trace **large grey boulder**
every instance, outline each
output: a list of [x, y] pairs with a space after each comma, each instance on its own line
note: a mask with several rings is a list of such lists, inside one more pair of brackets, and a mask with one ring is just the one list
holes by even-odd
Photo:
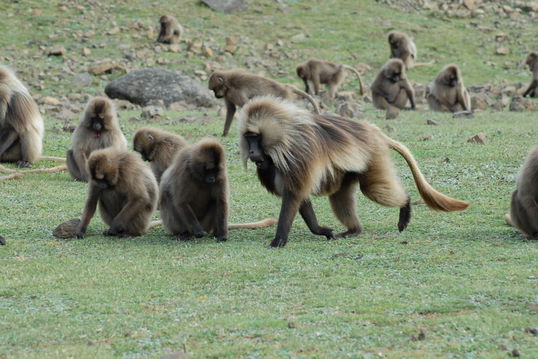
[[181, 75], [175, 72], [163, 69], [150, 68], [133, 71], [114, 80], [107, 85], [104, 92], [111, 98], [127, 100], [133, 103], [145, 106], [151, 102], [157, 100], [162, 100], [166, 106], [176, 102], [183, 102], [203, 107], [211, 107], [214, 103], [214, 98], [207, 88], [199, 80]]
[[212, 9], [216, 11], [227, 13], [231, 13], [245, 9], [247, 5], [244, 0], [201, 0], [202, 4], [203, 3]]

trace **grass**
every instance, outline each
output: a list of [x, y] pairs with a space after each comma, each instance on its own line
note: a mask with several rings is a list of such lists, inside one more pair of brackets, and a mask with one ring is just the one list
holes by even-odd
[[[56, 240], [50, 233], [58, 223], [81, 215], [87, 185], [71, 181], [66, 173], [26, 176], [20, 180], [0, 182], [0, 232], [9, 243], [0, 249], [0, 358], [157, 358], [168, 352], [186, 349], [191, 358], [504, 358], [515, 347], [524, 358], [538, 357], [538, 339], [523, 329], [537, 326], [538, 298], [537, 245], [503, 223], [519, 165], [538, 136], [535, 113], [481, 112], [473, 119], [452, 119], [450, 115], [421, 111], [402, 113], [398, 120], [384, 121], [382, 112], [365, 105], [366, 119], [382, 127], [387, 123], [396, 129], [389, 135], [409, 145], [430, 183], [445, 193], [472, 203], [466, 212], [445, 214], [414, 205], [411, 226], [401, 234], [396, 231], [397, 211], [374, 204], [357, 193], [358, 210], [365, 229], [361, 237], [329, 242], [312, 235], [300, 219], [295, 221], [287, 247], [278, 251], [265, 248], [276, 230], [233, 231], [225, 244], [206, 237], [185, 243], [175, 241], [159, 227], [135, 239], [109, 239], [100, 235], [106, 226], [95, 216], [84, 240]], [[510, 42], [511, 54], [502, 59], [494, 56], [493, 33], [483, 33], [459, 20], [443, 21], [426, 13], [402, 13], [370, 1], [284, 1], [290, 7], [282, 13], [275, 2], [266, 0], [250, 4], [248, 11], [232, 15], [217, 14], [193, 2], [174, 3], [174, 13], [188, 30], [187, 38], [198, 37], [223, 46], [226, 35], [240, 36], [241, 53], [224, 61], [225, 67], [241, 67], [251, 51], [272, 64], [255, 66], [281, 81], [299, 83], [293, 76], [294, 65], [311, 55], [354, 64], [350, 52], [375, 69], [364, 76], [369, 83], [388, 54], [383, 34], [395, 27], [414, 34], [422, 59], [440, 59], [435, 67], [413, 69], [409, 76], [418, 82], [428, 82], [446, 61], [460, 64], [467, 84], [526, 82], [530, 74], [518, 64], [532, 45], [531, 26], [517, 30], [507, 20], [490, 18], [476, 21], [491, 28], [494, 20], [500, 20], [500, 29], [519, 41]], [[66, 12], [59, 9], [59, 1], [2, 2], [0, 11], [9, 15], [0, 24], [3, 61], [16, 67], [34, 95], [63, 97], [66, 93], [99, 94], [112, 76], [96, 78], [88, 89], [75, 88], [67, 75], [62, 74], [62, 66], [70, 66], [77, 72], [103, 57], [114, 59], [123, 56], [116, 44], [123, 42], [135, 49], [153, 49], [151, 39], [135, 38], [137, 31], [122, 31], [113, 37], [100, 34], [114, 20], [120, 27], [138, 20], [150, 27], [172, 2], [123, 0], [95, 8], [83, 2], [84, 14], [71, 2]], [[231, 222], [242, 222], [278, 215], [280, 201], [262, 189], [251, 165], [245, 172], [240, 162], [235, 122], [230, 136], [221, 140], [226, 150], [231, 186]], [[165, 113], [166, 120], [151, 124], [184, 135], [191, 143], [206, 135], [219, 136], [223, 122], [216, 109]], [[45, 154], [62, 156], [70, 144], [70, 134], [59, 131], [64, 121], [46, 112]], [[203, 67], [204, 58], [184, 59], [183, 54], [161, 53], [172, 62], [165, 66], [188, 74]], [[64, 45], [68, 51], [65, 61], [42, 57], [39, 45], [27, 44], [31, 40]], [[311, 36], [297, 43], [285, 41], [280, 58], [266, 56], [264, 45], [301, 32]], [[313, 200], [320, 222], [341, 229], [324, 197]], [[394, 155], [401, 179], [415, 201], [419, 198], [404, 160]], [[129, 140], [143, 121], [129, 121], [141, 111], [121, 111], [122, 128]], [[486, 146], [467, 143], [466, 139], [481, 131], [488, 135]], [[183, 117], [201, 117], [205, 111], [212, 120], [202, 124], [176, 121]], [[87, 59], [79, 57], [81, 47], [100, 44]], [[94, 29], [97, 35], [82, 43], [76, 33]], [[497, 69], [483, 64], [487, 60], [500, 63]], [[427, 118], [440, 122], [439, 126], [426, 126]], [[356, 88], [356, 81], [347, 81], [345, 90]], [[37, 18], [27, 7], [43, 10]], [[425, 340], [414, 340], [422, 329]], [[38, 81], [33, 72], [44, 72]], [[339, 21], [327, 20], [332, 13]], [[131, 66], [142, 67], [142, 59]], [[94, 20], [91, 11], [102, 15]], [[447, 32], [454, 41], [446, 42]]]

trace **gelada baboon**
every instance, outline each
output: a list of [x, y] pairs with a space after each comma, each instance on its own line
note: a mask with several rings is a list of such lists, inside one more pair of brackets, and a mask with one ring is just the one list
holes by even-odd
[[404, 62], [406, 69], [411, 69], [412, 67], [423, 66], [428, 66], [432, 65], [436, 62], [433, 60], [427, 63], [416, 63], [417, 55], [417, 49], [415, 44], [411, 38], [404, 33], [396, 31], [390, 31], [387, 37], [390, 47], [390, 58], [396, 58], [400, 59]]
[[182, 136], [155, 128], [145, 127], [140, 129], [135, 133], [133, 141], [133, 149], [141, 154], [143, 160], [150, 162], [152, 170], [158, 182], [159, 182], [163, 173], [171, 164], [174, 157], [178, 151], [187, 146], [185, 139]]
[[[416, 108], [415, 103], [414, 91], [406, 77], [404, 63], [399, 59], [390, 59], [385, 64], [374, 80], [371, 86], [372, 96], [374, 106], [379, 109], [383, 109], [387, 110], [386, 115], [386, 119], [392, 119], [397, 117], [400, 109], [409, 109], [413, 110]], [[410, 102], [410, 108], [405, 107], [408, 101]]]
[[180, 38], [183, 33], [183, 28], [173, 16], [169, 15], [164, 15], [160, 17], [160, 30], [157, 42], [168, 44], [175, 44], [179, 43]]
[[516, 227], [531, 239], [538, 239], [538, 148], [536, 145], [529, 153], [519, 173], [517, 181], [517, 187], [512, 194], [510, 214], [506, 214], [505, 219], [507, 223]]
[[[405, 229], [411, 217], [410, 197], [401, 186], [389, 153], [390, 148], [396, 151], [407, 161], [421, 197], [430, 208], [442, 211], [454, 211], [467, 209], [468, 203], [451, 198], [437, 191], [425, 180], [413, 156], [406, 146], [385, 135], [374, 125], [365, 121], [352, 121], [337, 116], [312, 114], [284, 100], [270, 97], [262, 97], [251, 101], [243, 108], [240, 117], [240, 151], [245, 168], [249, 159], [256, 164], [259, 179], [269, 192], [282, 197], [282, 205], [275, 237], [269, 246], [282, 248], [287, 242], [290, 229], [297, 210], [313, 233], [325, 236], [329, 239], [358, 235], [363, 230], [355, 210], [354, 194], [357, 183], [365, 196], [381, 205], [400, 208], [398, 227], [400, 231]], [[310, 199], [311, 195], [328, 195], [334, 213], [340, 222], [346, 226], [347, 231], [334, 235], [332, 229], [318, 224]]]
[[87, 171], [89, 175], [88, 194], [82, 218], [76, 230], [76, 238], [83, 238], [89, 223], [95, 212], [98, 202], [101, 218], [110, 228], [103, 234], [113, 236], [140, 236], [149, 228], [151, 216], [156, 208], [158, 197], [158, 185], [152, 172], [144, 163], [138, 154], [112, 147], [91, 152], [87, 162]]
[[471, 103], [470, 96], [464, 85], [460, 70], [457, 65], [452, 64], [444, 67], [439, 73], [433, 82], [429, 84], [426, 90], [426, 97], [430, 109], [434, 111], [448, 111], [453, 112], [466, 111], [471, 112]]
[[109, 147], [114, 147], [125, 150], [127, 147], [127, 142], [120, 128], [119, 123], [113, 102], [104, 97], [95, 97], [88, 102], [79, 124], [73, 133], [72, 138], [72, 148], [67, 151], [67, 167], [73, 179], [87, 182], [89, 175], [86, 171], [86, 163], [88, 158], [93, 151]]
[[0, 66], [0, 162], [16, 162], [19, 168], [29, 167], [38, 159], [42, 151], [42, 143], [44, 132], [44, 123], [37, 105], [29, 93], [27, 89], [9, 68], [5, 66]]
[[238, 70], [232, 71], [216, 71], [211, 74], [209, 80], [209, 89], [213, 91], [216, 98], [224, 98], [227, 109], [226, 118], [223, 134], [223, 137], [227, 135], [236, 110], [236, 106], [241, 107], [253, 97], [267, 95], [271, 95], [287, 99], [292, 99], [294, 95], [298, 95], [308, 100], [314, 107], [315, 113], [320, 113], [319, 107], [315, 100], [308, 94], [290, 85], [281, 84], [273, 80], [244, 71]]
[[364, 92], [361, 76], [357, 69], [344, 64], [336, 64], [331, 62], [319, 60], [310, 60], [296, 67], [297, 76], [302, 79], [305, 85], [305, 92], [310, 93], [309, 81], [313, 83], [314, 91], [315, 95], [319, 95], [320, 88], [320, 84], [324, 84], [328, 86], [329, 90], [329, 98], [334, 98], [338, 89], [342, 84], [345, 79], [346, 71], [344, 70], [349, 70], [355, 73], [359, 81], [360, 89], [359, 93], [363, 96]]
[[228, 194], [228, 183], [224, 149], [217, 141], [210, 139], [203, 139], [194, 145], [181, 150], [174, 159], [172, 164], [163, 174], [160, 186], [160, 211], [164, 226], [180, 240], [187, 240], [193, 237], [201, 237], [206, 232], [212, 234], [219, 241], [227, 241], [228, 229], [239, 229], [243, 228], [254, 229], [273, 225], [277, 221], [271, 218], [256, 222], [237, 224], [228, 224], [229, 203]]
[[533, 78], [531, 83], [525, 92], [524, 91], [523, 97], [529, 96], [532, 97], [538, 97], [538, 52], [531, 52], [526, 56], [525, 64], [528, 65], [533, 75]]

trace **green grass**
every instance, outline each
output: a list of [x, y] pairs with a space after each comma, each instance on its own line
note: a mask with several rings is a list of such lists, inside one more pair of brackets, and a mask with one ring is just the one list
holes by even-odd
[[[311, 234], [301, 219], [295, 220], [287, 247], [278, 251], [265, 248], [274, 235], [275, 228], [231, 232], [229, 242], [219, 244], [209, 237], [178, 243], [160, 227], [134, 239], [110, 239], [99, 235], [106, 228], [98, 216], [92, 220], [85, 240], [56, 240], [50, 233], [57, 224], [82, 214], [87, 184], [72, 182], [66, 173], [26, 176], [19, 180], [0, 182], [0, 234], [6, 237], [9, 245], [0, 248], [0, 358], [158, 358], [165, 353], [185, 349], [191, 358], [504, 358], [516, 347], [524, 358], [538, 357], [538, 339], [523, 329], [537, 326], [538, 298], [537, 245], [503, 223], [519, 166], [538, 136], [535, 113], [481, 112], [473, 119], [452, 119], [450, 115], [420, 111], [402, 113], [398, 120], [384, 121], [383, 113], [366, 104], [366, 119], [382, 127], [388, 123], [396, 129], [389, 135], [409, 145], [431, 185], [451, 196], [472, 202], [466, 212], [446, 214], [429, 210], [423, 205], [413, 206], [413, 217], [408, 229], [399, 235], [396, 227], [398, 210], [378, 206], [357, 193], [358, 211], [365, 229], [361, 237], [328, 242]], [[240, 36], [240, 54], [225, 60], [224, 67], [242, 67], [250, 51], [274, 63], [274, 68], [255, 67], [282, 81], [299, 83], [292, 72], [296, 64], [311, 56], [350, 63], [365, 62], [374, 68], [364, 77], [368, 84], [388, 55], [384, 34], [394, 27], [414, 34], [421, 59], [438, 59], [435, 67], [413, 69], [408, 76], [418, 82], [428, 82], [446, 61], [461, 64], [466, 84], [528, 82], [529, 71], [518, 67], [528, 48], [534, 47], [532, 23], [521, 29], [511, 27], [508, 20], [489, 18], [477, 21], [492, 28], [493, 20], [500, 20], [499, 31], [519, 40], [510, 43], [511, 55], [494, 57], [493, 35], [466, 26], [466, 20], [443, 21], [426, 13], [401, 13], [371, 1], [284, 1], [290, 8], [282, 13], [275, 1], [257, 1], [245, 12], [232, 15], [217, 14], [194, 2], [123, 0], [98, 8], [58, 10], [58, 1], [32, 1], [1, 3], [0, 12], [10, 14], [0, 24], [3, 62], [17, 67], [34, 95], [61, 97], [69, 93], [100, 94], [111, 76], [96, 79], [88, 89], [74, 88], [69, 75], [62, 75], [63, 60], [41, 57], [42, 49], [27, 42], [36, 39], [48, 45], [63, 44], [68, 50], [67, 62], [77, 73], [101, 58], [122, 58], [118, 43], [125, 43], [136, 49], [152, 49], [155, 44], [132, 29], [113, 36], [100, 35], [115, 20], [120, 27], [138, 20], [150, 27], [171, 3], [190, 40], [197, 35], [223, 47], [226, 35]], [[231, 191], [231, 222], [245, 222], [278, 215], [281, 202], [261, 188], [252, 165], [244, 172], [239, 156], [235, 121], [229, 138], [219, 138], [226, 148]], [[192, 143], [205, 136], [219, 136], [224, 122], [215, 109], [165, 113], [169, 120], [150, 124], [182, 134]], [[70, 134], [59, 131], [64, 121], [46, 112], [45, 154], [62, 156], [70, 145]], [[183, 54], [157, 53], [173, 62], [165, 67], [191, 74], [208, 60], [198, 57], [187, 59]], [[342, 231], [325, 197], [313, 199], [319, 222]], [[121, 111], [122, 127], [129, 141], [144, 121], [128, 121], [141, 111]], [[419, 198], [404, 160], [393, 155], [403, 182], [415, 201]], [[264, 56], [265, 43], [284, 39], [283, 59]], [[465, 141], [480, 130], [488, 135], [487, 145], [470, 144]], [[205, 111], [212, 120], [204, 124], [178, 122], [181, 117], [204, 117]], [[93, 43], [106, 45], [83, 59], [78, 53]], [[84, 43], [75, 35], [93, 28], [97, 36]], [[311, 36], [294, 44], [286, 40], [300, 32]], [[32, 71], [44, 72], [42, 90]], [[33, 16], [26, 6], [44, 10], [40, 17]], [[348, 80], [344, 90], [356, 89], [356, 82]], [[497, 69], [484, 65], [485, 60], [499, 62]], [[426, 119], [435, 119], [440, 126], [426, 126]], [[422, 329], [426, 340], [412, 340]], [[23, 20], [32, 21], [32, 28], [24, 27]], [[142, 68], [141, 59], [130, 65]], [[102, 15], [93, 20], [91, 10]]]

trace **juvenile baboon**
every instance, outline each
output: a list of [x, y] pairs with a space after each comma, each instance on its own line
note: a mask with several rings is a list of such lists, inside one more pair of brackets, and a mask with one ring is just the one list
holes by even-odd
[[390, 47], [390, 58], [396, 58], [400, 59], [404, 62], [406, 69], [411, 69], [412, 67], [423, 66], [428, 66], [432, 65], [436, 62], [433, 60], [427, 63], [416, 63], [417, 55], [417, 49], [415, 44], [411, 38], [404, 33], [396, 31], [390, 31], [387, 37]]
[[532, 79], [531, 83], [525, 92], [524, 91], [523, 97], [529, 96], [532, 97], [538, 97], [538, 52], [532, 52], [527, 55], [526, 59], [525, 64], [528, 65], [533, 75], [533, 79]]
[[397, 151], [407, 162], [421, 197], [430, 208], [442, 211], [454, 211], [467, 209], [468, 203], [451, 198], [437, 191], [425, 180], [413, 156], [407, 147], [385, 135], [374, 125], [365, 121], [352, 121], [337, 116], [312, 114], [285, 100], [269, 97], [262, 97], [250, 101], [243, 109], [240, 115], [240, 152], [245, 167], [249, 159], [256, 164], [259, 179], [269, 192], [282, 197], [282, 205], [275, 237], [269, 246], [282, 248], [287, 242], [290, 229], [297, 210], [313, 233], [326, 236], [329, 240], [335, 238], [331, 228], [319, 226], [310, 199], [310, 195], [328, 195], [335, 216], [346, 226], [347, 231], [337, 234], [336, 238], [358, 235], [363, 230], [356, 213], [354, 194], [357, 183], [365, 196], [381, 205], [400, 208], [398, 227], [400, 231], [405, 229], [411, 217], [410, 197], [401, 186], [389, 153], [389, 148]]
[[538, 146], [535, 146], [529, 153], [522, 167], [519, 172], [516, 190], [512, 193], [510, 214], [505, 215], [505, 219], [507, 223], [516, 227], [531, 239], [538, 239]]
[[160, 17], [160, 30], [157, 42], [168, 44], [175, 44], [179, 43], [179, 41], [183, 33], [183, 29], [176, 19], [171, 15], [164, 15]]
[[133, 149], [141, 154], [143, 160], [150, 162], [152, 170], [158, 182], [159, 182], [164, 171], [169, 167], [178, 151], [187, 146], [185, 139], [179, 135], [161, 130], [156, 128], [145, 127], [140, 129], [135, 133], [133, 141]]
[[387, 110], [386, 115], [387, 119], [397, 118], [400, 109], [404, 109], [409, 100], [411, 107], [407, 109], [415, 110], [415, 102], [414, 91], [406, 77], [404, 63], [399, 59], [390, 59], [385, 64], [374, 80], [371, 87], [373, 103], [376, 108]]
[[149, 228], [151, 216], [156, 208], [158, 197], [158, 185], [152, 172], [144, 163], [138, 154], [112, 147], [94, 151], [90, 155], [87, 162], [87, 171], [89, 176], [88, 193], [83, 215], [76, 231], [76, 235], [79, 239], [84, 237], [88, 225], [95, 212], [98, 202], [101, 218], [110, 228], [103, 234], [113, 236], [140, 236]]
[[324, 84], [328, 86], [329, 90], [329, 97], [334, 98], [338, 89], [342, 84], [345, 79], [346, 71], [344, 70], [349, 70], [355, 73], [359, 81], [360, 89], [359, 93], [363, 96], [364, 92], [361, 76], [359, 72], [353, 67], [343, 64], [336, 64], [331, 62], [319, 60], [310, 60], [296, 67], [297, 76], [302, 79], [305, 85], [305, 92], [310, 93], [309, 81], [313, 82], [314, 93], [319, 96], [320, 84]]
[[0, 162], [16, 162], [19, 168], [29, 167], [38, 159], [42, 151], [42, 143], [44, 132], [44, 123], [37, 105], [29, 93], [27, 89], [17, 77], [12, 70], [5, 66], [0, 66]]
[[244, 71], [238, 70], [232, 71], [216, 71], [211, 74], [209, 80], [209, 89], [213, 91], [216, 98], [224, 98], [227, 109], [226, 118], [224, 129], [222, 136], [227, 136], [236, 110], [236, 106], [241, 107], [253, 97], [267, 95], [271, 95], [287, 99], [292, 99], [294, 95], [298, 95], [308, 100], [314, 107], [315, 113], [320, 113], [319, 107], [315, 100], [308, 94], [290, 85], [281, 84], [273, 80]]
[[434, 111], [448, 111], [452, 112], [465, 111], [471, 111], [471, 103], [470, 96], [464, 85], [460, 70], [457, 65], [446, 65], [439, 73], [433, 82], [429, 84], [426, 90], [426, 97], [430, 109]]
[[226, 241], [228, 229], [240, 229], [244, 228], [253, 229], [265, 227], [273, 225], [277, 221], [271, 218], [256, 222], [237, 224], [228, 224], [229, 201], [228, 196], [228, 183], [224, 149], [217, 141], [205, 138], [192, 146], [183, 148], [173, 160], [172, 164], [163, 174], [160, 186], [160, 211], [164, 226], [180, 240], [187, 240], [193, 237], [202, 237], [206, 231], [216, 237], [218, 241]]
[[88, 102], [79, 124], [73, 133], [72, 138], [72, 148], [67, 151], [67, 167], [73, 179], [87, 182], [89, 174], [86, 171], [86, 162], [91, 153], [96, 150], [108, 147], [114, 147], [120, 149], [127, 149], [127, 142], [120, 128], [114, 105], [110, 100], [104, 97], [95, 97]]

